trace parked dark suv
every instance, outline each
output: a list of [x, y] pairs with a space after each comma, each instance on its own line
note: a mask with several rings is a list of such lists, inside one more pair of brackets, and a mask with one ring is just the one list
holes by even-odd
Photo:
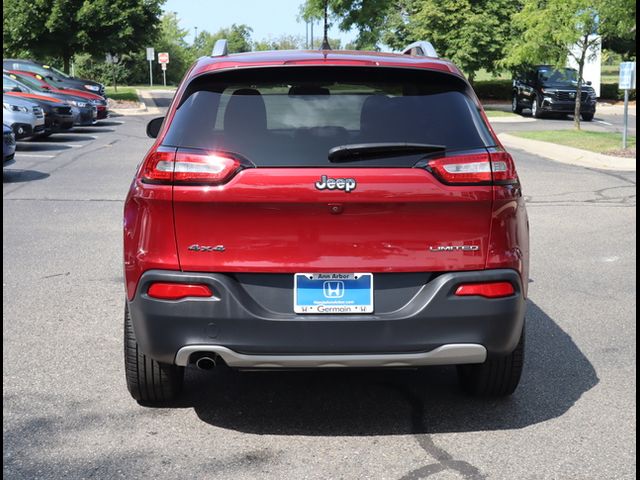
[[[550, 113], [564, 115], [573, 114], [575, 110], [575, 99], [577, 92], [577, 86], [578, 72], [573, 68], [557, 69], [548, 65], [540, 65], [527, 70], [523, 73], [516, 76], [513, 81], [512, 106], [512, 112], [520, 114], [524, 108], [530, 109], [533, 116], [537, 118]], [[591, 121], [595, 115], [596, 105], [596, 92], [591, 86], [591, 82], [582, 85], [581, 104], [581, 117], [586, 121]]]
[[522, 369], [529, 252], [528, 223], [518, 175], [512, 158], [495, 136], [469, 83], [455, 65], [439, 58], [374, 52], [316, 51], [275, 51], [228, 55], [219, 47], [220, 55], [202, 58], [185, 74], [165, 117], [150, 121], [147, 132], [156, 139], [136, 172], [124, 206], [125, 338], [125, 372], [131, 396], [145, 404], [175, 399], [183, 381], [184, 367], [253, 369], [338, 368], [416, 368], [429, 365], [457, 365], [463, 388], [476, 395], [509, 395], [516, 389]]

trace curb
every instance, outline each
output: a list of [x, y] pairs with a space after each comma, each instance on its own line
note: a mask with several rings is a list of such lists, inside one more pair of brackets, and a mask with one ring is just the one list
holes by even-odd
[[520, 138], [506, 133], [500, 133], [498, 136], [503, 145], [510, 148], [522, 149], [529, 153], [562, 163], [590, 168], [624, 171], [636, 171], [636, 158], [631, 158], [611, 156], [580, 149], [543, 141]]
[[115, 113], [119, 115], [144, 115], [148, 114], [148, 110], [146, 106], [143, 102], [140, 102], [138, 108], [125, 108], [121, 109], [115, 108], [110, 108], [109, 111]]
[[520, 123], [535, 122], [536, 120], [535, 118], [527, 117], [516, 116], [512, 117], [504, 117], [498, 116], [494, 117], [486, 115], [490, 123]]
[[[162, 115], [164, 112], [164, 110], [157, 107], [153, 98], [149, 91], [142, 90], [136, 89], [136, 93], [141, 100], [145, 107], [148, 114]], [[160, 87], [158, 90], [162, 90]]]

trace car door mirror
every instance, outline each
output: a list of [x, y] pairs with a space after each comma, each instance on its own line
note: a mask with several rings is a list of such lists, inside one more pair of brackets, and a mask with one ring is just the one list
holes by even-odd
[[14, 92], [22, 92], [22, 89], [19, 87], [15, 86], [11, 88], [11, 91]]
[[146, 133], [148, 137], [153, 138], [157, 138], [161, 127], [165, 117], [157, 117], [148, 122], [146, 129]]
[[587, 86], [591, 86], [592, 85], [592, 81], [587, 81], [586, 84]]

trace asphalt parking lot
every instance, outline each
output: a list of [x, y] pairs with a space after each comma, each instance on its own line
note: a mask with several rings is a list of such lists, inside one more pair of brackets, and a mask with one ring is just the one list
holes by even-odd
[[[508, 132], [522, 130], [565, 130], [574, 128], [573, 115], [569, 115], [564, 117], [553, 115], [538, 119], [531, 118], [530, 109], [525, 109], [522, 115], [514, 118], [521, 121], [511, 122], [504, 118], [499, 119], [498, 123], [500, 131]], [[617, 105], [598, 105], [594, 119], [590, 122], [581, 121], [581, 126], [582, 130], [622, 133], [624, 126], [623, 106], [619, 104]], [[636, 136], [636, 106], [630, 104], [627, 129], [628, 135]], [[511, 106], [506, 104], [490, 104], [485, 108], [511, 112]], [[495, 121], [496, 117], [491, 119]]]
[[[136, 167], [153, 141], [144, 135], [149, 116], [121, 116], [39, 142], [19, 142], [16, 163], [3, 171], [3, 398], [4, 476], [11, 479], [64, 478], [415, 479], [632, 479], [636, 470], [636, 308], [636, 172], [606, 172], [556, 163], [522, 151], [513, 151], [527, 197], [531, 228], [531, 281], [527, 320], [526, 364], [522, 383], [511, 399], [481, 400], [463, 396], [451, 367], [435, 367], [421, 371], [250, 373], [188, 371], [183, 399], [171, 408], [144, 408], [131, 400], [124, 383], [122, 314], [124, 298], [121, 235], [123, 201]], [[513, 127], [500, 123], [497, 131]]]

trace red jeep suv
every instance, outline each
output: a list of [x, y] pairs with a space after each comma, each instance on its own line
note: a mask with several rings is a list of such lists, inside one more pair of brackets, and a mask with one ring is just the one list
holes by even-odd
[[528, 274], [528, 222], [520, 184], [512, 157], [502, 148], [468, 82], [456, 66], [437, 57], [345, 51], [279, 51], [227, 55], [224, 43], [217, 45], [212, 56], [199, 59], [186, 74], [165, 117], [151, 120], [146, 132], [156, 140], [136, 172], [124, 208], [125, 332], [125, 366], [129, 392], [142, 404], [169, 402], [180, 393], [185, 367], [255, 369], [418, 367], [432, 365], [457, 365], [462, 388], [475, 395], [509, 395], [516, 389], [523, 365], [524, 321]]

